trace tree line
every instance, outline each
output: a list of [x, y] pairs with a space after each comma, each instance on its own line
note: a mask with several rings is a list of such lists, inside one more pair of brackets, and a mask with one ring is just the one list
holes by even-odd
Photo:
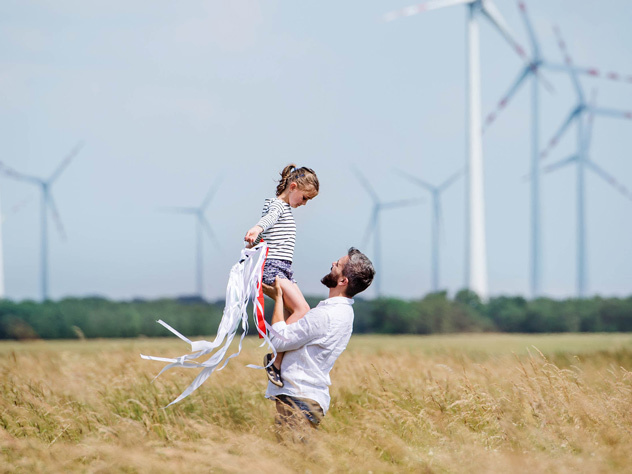
[[[452, 299], [444, 292], [432, 293], [419, 300], [405, 300], [394, 298], [356, 299], [354, 333], [413, 334], [429, 334], [467, 332], [548, 333], [555, 332], [632, 332], [632, 296], [625, 298], [557, 299], [541, 298], [529, 300], [519, 296], [499, 296], [484, 302], [473, 292], [461, 289]], [[0, 340], [150, 337], [172, 337], [171, 333], [155, 322], [160, 318], [188, 337], [215, 334], [222, 316], [224, 301], [206, 302], [195, 298], [144, 300], [121, 302], [98, 297], [71, 298], [44, 302], [0, 300]], [[270, 300], [266, 300], [266, 316], [269, 322], [273, 306]], [[318, 302], [318, 298], [308, 297], [308, 302], [313, 308]], [[249, 315], [250, 334], [257, 334]]]

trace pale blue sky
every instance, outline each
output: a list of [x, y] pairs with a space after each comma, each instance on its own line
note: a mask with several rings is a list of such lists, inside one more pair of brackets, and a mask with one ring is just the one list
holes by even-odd
[[[430, 288], [430, 199], [392, 171], [397, 167], [437, 185], [465, 164], [465, 7], [453, 7], [385, 24], [380, 15], [408, 5], [407, 1], [294, 2], [286, 1], [158, 1], [4, 0], [0, 6], [0, 161], [21, 172], [44, 177], [50, 175], [70, 149], [82, 138], [87, 144], [52, 188], [68, 238], [63, 242], [51, 223], [50, 250], [50, 290], [52, 298], [98, 294], [117, 299], [182, 295], [194, 293], [194, 219], [157, 212], [161, 206], [197, 206], [219, 173], [224, 179], [206, 214], [223, 247], [205, 241], [205, 297], [222, 298], [229, 269], [238, 258], [244, 232], [256, 222], [264, 199], [274, 194], [276, 174], [290, 161], [316, 169], [321, 182], [321, 195], [295, 213], [299, 231], [294, 264], [297, 279], [305, 294], [323, 294], [319, 279], [352, 244], [372, 255], [374, 246], [361, 247], [372, 204], [349, 168], [358, 165], [383, 200], [426, 197], [419, 207], [383, 214], [383, 293], [408, 298], [422, 297]], [[523, 180], [529, 161], [529, 90], [524, 87], [484, 139], [488, 259], [490, 295], [529, 293], [529, 187]], [[533, 0], [526, 2], [546, 57], [562, 62], [551, 27], [559, 25], [576, 63], [632, 75], [632, 1]], [[629, 295], [632, 281], [632, 203], [591, 173], [587, 179], [589, 294]], [[6, 293], [12, 299], [39, 298], [39, 195], [35, 187], [1, 177]], [[543, 178], [543, 292], [563, 298], [575, 293], [575, 170], [571, 166]], [[518, 73], [522, 63], [487, 22], [481, 22], [482, 102], [486, 116]], [[632, 189], [632, 121], [597, 118], [594, 127], [592, 159]], [[463, 180], [445, 193], [441, 282], [452, 294], [463, 285]], [[542, 92], [541, 138], [544, 144], [569, 112], [575, 101], [568, 76], [548, 73], [556, 93]], [[632, 84], [583, 78], [585, 90], [599, 87], [598, 104], [632, 110]], [[514, 0], [495, 1], [523, 46], [529, 44]], [[571, 129], [549, 160], [562, 159], [574, 150], [575, 131]]]

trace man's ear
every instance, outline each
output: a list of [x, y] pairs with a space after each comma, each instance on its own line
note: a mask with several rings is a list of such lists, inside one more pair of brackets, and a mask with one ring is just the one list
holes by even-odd
[[347, 286], [349, 282], [347, 277], [343, 276], [341, 276], [338, 281], [338, 285], [341, 286]]

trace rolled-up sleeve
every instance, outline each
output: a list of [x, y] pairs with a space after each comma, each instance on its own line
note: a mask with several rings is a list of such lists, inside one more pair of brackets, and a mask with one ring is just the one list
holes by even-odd
[[[328, 326], [326, 313], [315, 308], [316, 309], [310, 310], [301, 320], [289, 325], [283, 321], [272, 324], [271, 341], [277, 351], [284, 352], [297, 349], [314, 340], [326, 335]], [[275, 331], [280, 337], [276, 337]]]

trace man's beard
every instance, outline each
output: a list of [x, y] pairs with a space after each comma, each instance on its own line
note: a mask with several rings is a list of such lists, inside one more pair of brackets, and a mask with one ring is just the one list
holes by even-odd
[[326, 287], [331, 289], [336, 287], [338, 282], [336, 275], [335, 277], [331, 271], [330, 273], [326, 275], [321, 279], [321, 283], [326, 286]]

